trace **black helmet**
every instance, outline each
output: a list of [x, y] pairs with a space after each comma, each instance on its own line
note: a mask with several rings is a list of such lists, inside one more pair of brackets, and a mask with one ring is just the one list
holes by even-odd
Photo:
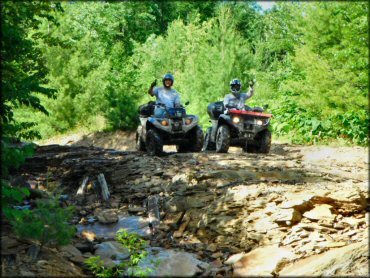
[[236, 79], [233, 79], [230, 83], [230, 87], [231, 91], [233, 94], [237, 94], [239, 95], [242, 85], [240, 80]]
[[165, 80], [170, 80], [172, 81], [171, 86], [173, 85], [174, 81], [174, 76], [170, 73], [166, 73], [163, 77], [162, 81], [164, 86], [166, 87], [165, 82]]

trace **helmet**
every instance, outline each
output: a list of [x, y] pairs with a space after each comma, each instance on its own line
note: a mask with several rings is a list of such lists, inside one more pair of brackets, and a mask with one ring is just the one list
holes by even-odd
[[230, 82], [230, 86], [231, 92], [235, 95], [239, 95], [242, 85], [240, 80], [236, 79], [234, 79]]
[[172, 81], [171, 86], [173, 85], [174, 81], [174, 76], [170, 73], [166, 73], [163, 77], [162, 82], [163, 80], [163, 84], [166, 88], [165, 81], [166, 80], [170, 80]]

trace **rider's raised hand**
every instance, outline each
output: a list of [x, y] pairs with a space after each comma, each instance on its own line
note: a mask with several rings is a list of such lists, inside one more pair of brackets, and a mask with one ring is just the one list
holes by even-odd
[[156, 79], [151, 83], [151, 87], [155, 87], [157, 84], [157, 80]]

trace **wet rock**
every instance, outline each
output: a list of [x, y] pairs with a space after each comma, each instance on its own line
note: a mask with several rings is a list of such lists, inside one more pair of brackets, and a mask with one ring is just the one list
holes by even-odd
[[81, 236], [89, 241], [91, 241], [91, 242], [95, 240], [96, 238], [96, 234], [93, 232], [88, 230], [84, 230], [81, 232]]
[[103, 224], [107, 224], [114, 223], [118, 221], [118, 216], [115, 210], [113, 209], [109, 209], [105, 210], [99, 211], [96, 212], [96, 216], [99, 222]]
[[293, 257], [293, 253], [287, 249], [274, 246], [270, 246], [268, 247], [261, 247], [254, 250], [246, 254], [233, 264], [233, 274], [236, 276], [246, 276], [263, 275], [270, 276], [274, 274], [276, 268], [281, 261], [285, 258], [289, 259]]
[[74, 245], [79, 251], [83, 253], [87, 252], [91, 252], [93, 250], [92, 245], [92, 243], [86, 242], [81, 243], [79, 242]]
[[96, 245], [95, 255], [100, 257], [103, 258], [113, 259], [122, 260], [129, 258], [130, 254], [130, 252], [124, 247], [119, 243], [115, 241], [107, 241]]

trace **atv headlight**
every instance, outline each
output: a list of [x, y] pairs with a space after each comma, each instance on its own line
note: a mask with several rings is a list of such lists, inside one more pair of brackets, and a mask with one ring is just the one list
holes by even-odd
[[161, 121], [162, 126], [163, 125], [164, 126], [168, 126], [168, 121], [164, 119]]
[[258, 120], [257, 119], [256, 124], [262, 126], [264, 122], [262, 121], [264, 120]]
[[193, 119], [194, 118], [186, 118], [185, 120], [185, 124], [188, 125], [192, 123]]
[[233, 117], [232, 121], [234, 122], [232, 123], [238, 124], [240, 122], [240, 118], [238, 117]]

